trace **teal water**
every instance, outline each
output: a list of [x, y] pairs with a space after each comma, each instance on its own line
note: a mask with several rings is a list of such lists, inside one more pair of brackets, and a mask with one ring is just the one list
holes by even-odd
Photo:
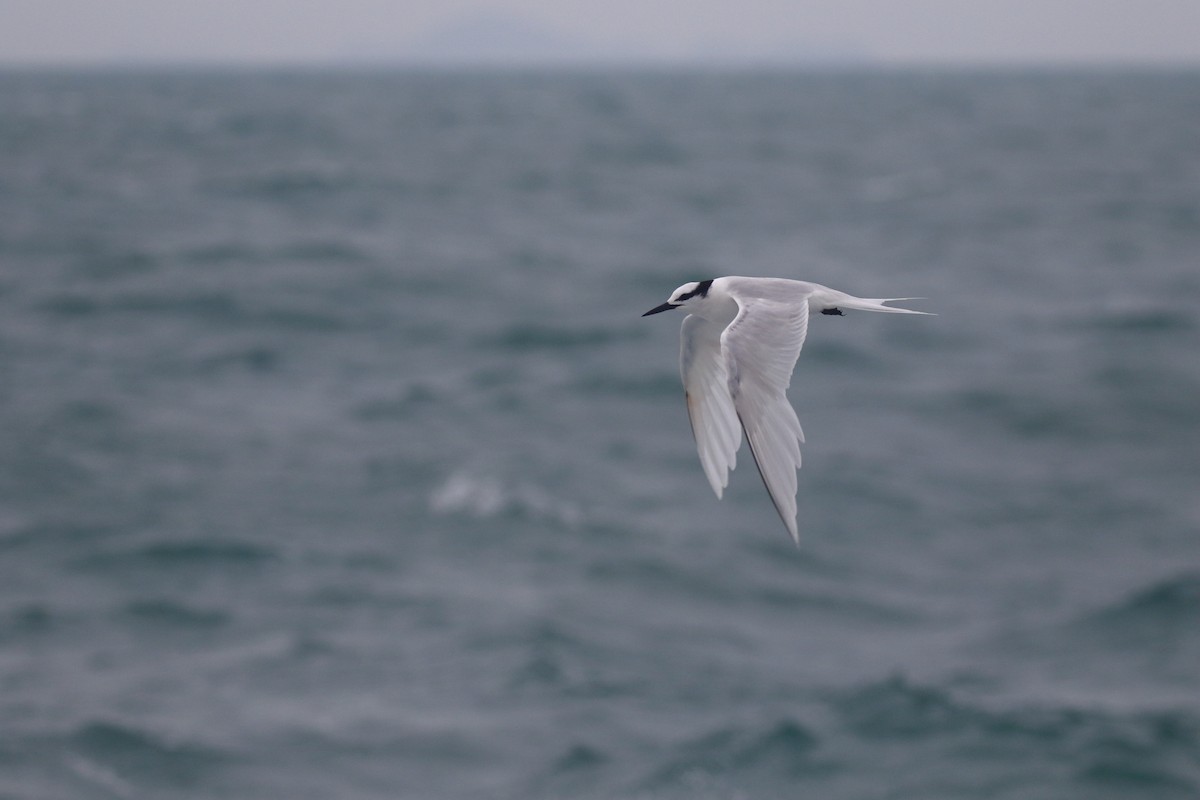
[[[535, 74], [7, 73], [0, 81], [0, 798], [12, 798], [944, 798], [1197, 798], [1200, 783], [1200, 73]], [[862, 296], [924, 296], [929, 319], [863, 314], [815, 318], [790, 393], [809, 438], [800, 478], [801, 548], [792, 546], [745, 455], [723, 502], [713, 498], [694, 452], [677, 375], [678, 318], [638, 316], [683, 282], [725, 273], [807, 278]]]

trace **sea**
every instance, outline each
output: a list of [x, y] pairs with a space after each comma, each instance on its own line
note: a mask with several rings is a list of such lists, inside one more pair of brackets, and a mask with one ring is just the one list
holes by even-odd
[[[4, 800], [404, 799], [421, 800], [1195, 800], [1200, 797], [1200, 71], [1159, 69], [465, 70], [7, 69], [0, 73], [0, 797]], [[685, 282], [730, 274], [805, 279], [864, 297], [912, 297], [926, 317], [854, 313], [814, 317], [789, 393], [808, 437], [799, 478], [800, 544], [792, 544], [745, 450], [721, 501], [699, 467], [678, 375], [678, 314], [640, 317]]]

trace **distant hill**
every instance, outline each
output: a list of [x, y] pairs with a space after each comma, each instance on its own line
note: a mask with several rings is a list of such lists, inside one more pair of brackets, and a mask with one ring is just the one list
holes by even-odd
[[598, 43], [565, 33], [518, 16], [489, 14], [462, 18], [409, 40], [393, 55], [401, 60], [442, 64], [481, 63], [551, 63], [612, 60], [621, 58], [622, 54], [611, 48], [606, 48]]
[[777, 40], [765, 46], [752, 46], [744, 43], [720, 41], [698, 43], [686, 53], [658, 53], [623, 44], [600, 41], [545, 25], [521, 16], [494, 13], [463, 17], [405, 40], [397, 47], [357, 47], [347, 56], [355, 60], [390, 61], [448, 66], [457, 65], [514, 65], [614, 63], [748, 65], [826, 65], [869, 63], [871, 59], [862, 49], [840, 43], [820, 43]]

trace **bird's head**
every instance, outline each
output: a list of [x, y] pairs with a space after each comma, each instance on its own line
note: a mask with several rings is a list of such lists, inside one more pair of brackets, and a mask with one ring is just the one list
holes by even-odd
[[678, 308], [686, 308], [690, 305], [704, 301], [714, 280], [710, 279], [702, 281], [686, 283], [676, 289], [670, 296], [667, 302], [660, 305], [641, 315], [647, 316]]

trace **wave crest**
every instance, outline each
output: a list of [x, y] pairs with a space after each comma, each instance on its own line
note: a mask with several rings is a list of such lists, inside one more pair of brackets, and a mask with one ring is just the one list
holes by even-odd
[[463, 514], [482, 519], [512, 516], [555, 521], [574, 528], [583, 522], [583, 514], [577, 507], [554, 497], [540, 487], [530, 484], [512, 484], [491, 476], [482, 476], [460, 471], [453, 473], [430, 494], [429, 507], [435, 512], [443, 514]]

